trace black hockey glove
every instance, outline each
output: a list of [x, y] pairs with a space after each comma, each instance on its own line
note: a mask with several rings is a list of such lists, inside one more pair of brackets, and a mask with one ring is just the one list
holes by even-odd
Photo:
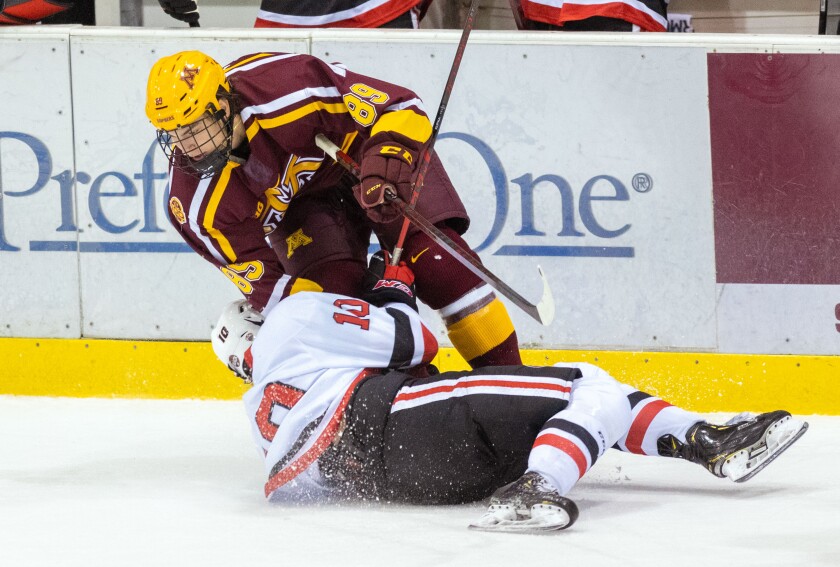
[[192, 0], [158, 0], [165, 13], [176, 19], [187, 23], [191, 25], [198, 22], [199, 16], [198, 7], [196, 1]]
[[380, 250], [372, 256], [363, 282], [364, 288], [362, 299], [372, 304], [380, 307], [388, 303], [398, 302], [406, 304], [416, 311], [417, 307], [414, 284], [414, 274], [404, 261], [395, 266], [390, 266], [389, 256], [386, 251]]

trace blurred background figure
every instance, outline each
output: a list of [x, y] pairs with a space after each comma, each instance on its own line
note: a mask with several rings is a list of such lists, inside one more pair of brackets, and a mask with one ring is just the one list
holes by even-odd
[[[475, 25], [475, 29], [499, 29], [574, 31], [668, 31], [666, 11], [668, 0], [484, 0], [480, 5]], [[455, 29], [462, 28], [471, 0], [434, 0], [421, 27], [428, 29]]]
[[37, 23], [70, 23], [93, 24], [93, 0], [83, 0], [78, 2], [57, 0], [0, 0], [0, 25], [29, 25]]
[[[820, 9], [820, 0], [616, 0], [491, 0], [481, 0], [474, 26], [476, 30], [642, 31], [771, 34], [815, 34], [821, 18], [821, 33], [836, 34], [840, 21], [840, 0], [825, 0], [827, 7]], [[414, 27], [414, 14], [422, 30], [462, 29], [471, 0], [296, 0], [277, 0], [277, 5], [287, 5], [293, 8], [281, 9], [267, 0], [165, 0], [166, 3], [198, 5], [204, 27], [247, 28], [255, 25], [255, 18], [261, 11], [288, 17], [309, 17], [309, 22], [289, 23], [294, 27]], [[170, 27], [183, 9], [175, 7], [167, 13], [160, 9], [161, 0], [98, 0], [97, 24], [157, 27]], [[375, 2], [385, 6], [400, 8], [379, 21], [353, 22], [355, 11], [343, 12], [338, 4], [354, 4], [362, 8]], [[341, 22], [317, 22], [301, 10], [314, 10], [320, 10], [321, 17], [341, 17]], [[197, 17], [196, 7], [186, 10], [193, 13], [190, 17]], [[270, 24], [283, 27], [281, 21]]]
[[366, 28], [400, 28], [415, 29], [432, 0], [388, 0], [384, 2], [376, 2], [369, 0], [262, 0], [255, 27], [288, 27], [300, 28], [323, 27]]
[[668, 30], [667, 9], [668, 0], [509, 0], [519, 29], [536, 30], [581, 31], [638, 31], [663, 32]]
[[[360, 0], [261, 0], [255, 23], [256, 28], [305, 28], [328, 27], [357, 28], [416, 28], [432, 0], [388, 0], [382, 1]], [[196, 27], [199, 17], [198, 6], [194, 0], [158, 0], [165, 12], [172, 17]]]

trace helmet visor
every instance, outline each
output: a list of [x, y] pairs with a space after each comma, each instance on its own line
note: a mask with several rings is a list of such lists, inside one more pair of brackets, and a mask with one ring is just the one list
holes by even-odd
[[173, 130], [157, 130], [158, 142], [174, 167], [201, 179], [213, 176], [224, 167], [230, 157], [232, 137], [231, 121], [226, 119], [223, 109], [215, 113], [206, 112], [201, 118], [192, 123]]

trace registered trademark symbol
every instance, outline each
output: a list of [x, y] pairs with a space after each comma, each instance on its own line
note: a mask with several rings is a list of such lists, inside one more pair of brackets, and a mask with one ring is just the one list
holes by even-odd
[[632, 177], [632, 185], [635, 190], [640, 193], [645, 193], [651, 191], [653, 186], [653, 181], [650, 175], [643, 173], [638, 173]]

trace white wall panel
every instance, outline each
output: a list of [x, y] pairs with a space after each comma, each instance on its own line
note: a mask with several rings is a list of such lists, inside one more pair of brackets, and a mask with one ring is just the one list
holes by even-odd
[[0, 189], [0, 336], [79, 337], [79, 282], [73, 200], [73, 140], [69, 61], [69, 39], [66, 33], [29, 34], [23, 31], [0, 34]]
[[797, 354], [840, 354], [840, 286], [821, 285], [720, 284], [718, 288], [718, 306], [720, 351], [734, 353]]

